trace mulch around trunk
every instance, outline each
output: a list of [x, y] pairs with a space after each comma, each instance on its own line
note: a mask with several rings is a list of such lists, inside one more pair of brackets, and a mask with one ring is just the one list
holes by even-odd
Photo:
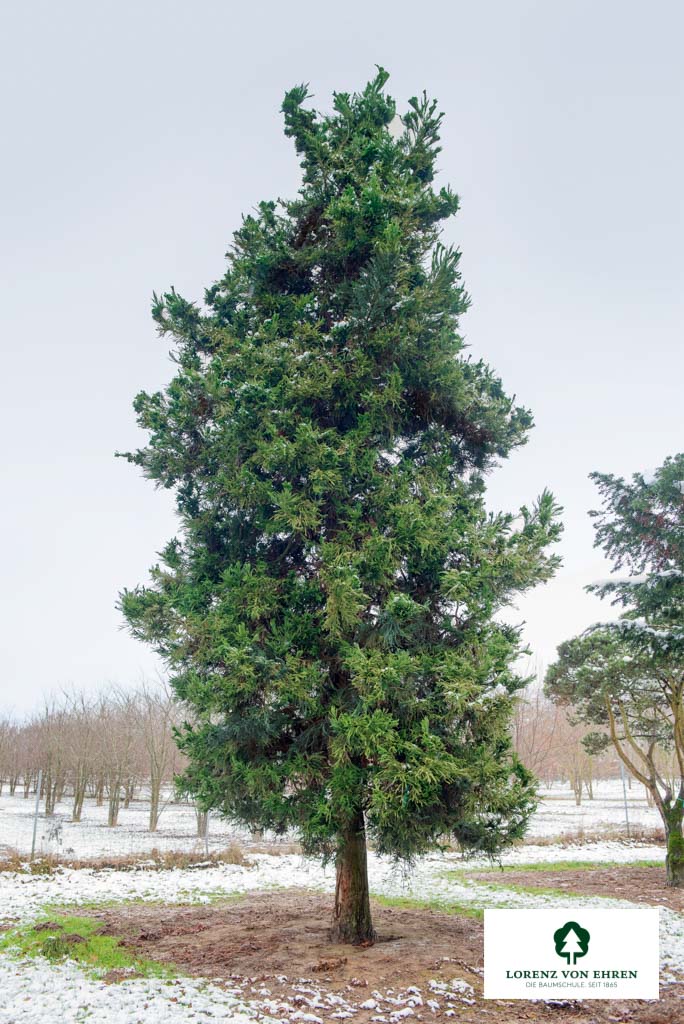
[[[582, 1002], [486, 1001], [482, 998], [483, 924], [472, 918], [425, 909], [383, 906], [373, 902], [373, 915], [379, 941], [366, 948], [330, 944], [327, 935], [332, 909], [332, 896], [297, 890], [249, 894], [235, 901], [203, 906], [169, 906], [130, 904], [89, 913], [102, 921], [107, 933], [118, 936], [137, 957], [175, 963], [183, 973], [205, 977], [240, 991], [241, 997], [272, 1017], [288, 1020], [294, 1010], [330, 1024], [348, 1018], [361, 1024], [380, 1019], [390, 1024], [441, 1019], [476, 1024], [534, 1020], [584, 1024], [631, 1020], [640, 1024], [664, 1024], [684, 1019], [684, 983], [663, 988], [660, 1002], [591, 1000]], [[403, 1010], [399, 1018], [390, 1015]]]

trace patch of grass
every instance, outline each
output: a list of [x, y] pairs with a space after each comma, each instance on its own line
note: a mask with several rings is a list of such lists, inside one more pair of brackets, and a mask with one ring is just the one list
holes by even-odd
[[[490, 892], [503, 892], [538, 895], [566, 898], [582, 898], [588, 894], [570, 889], [532, 884], [513, 883], [506, 880], [484, 882], [474, 878], [474, 882]], [[609, 894], [602, 895], [592, 893], [592, 897], [597, 900], [614, 898]], [[455, 871], [452, 876], [463, 882], [463, 875]]]
[[647, 868], [663, 866], [663, 861], [657, 860], [644, 859], [628, 862], [606, 861], [572, 861], [538, 862], [510, 865], [456, 869], [448, 872], [447, 877], [459, 877], [465, 874], [483, 873], [504, 875], [508, 873], [526, 872], [563, 871], [626, 868], [634, 867]]
[[435, 910], [443, 913], [469, 917], [479, 919], [483, 919], [484, 909], [473, 905], [456, 903], [437, 898], [424, 900], [407, 897], [391, 897], [373, 894], [370, 899], [384, 906], [411, 909], [424, 909]]
[[[218, 891], [203, 893], [186, 890], [180, 890], [178, 894], [182, 897], [182, 902], [174, 903], [173, 906], [183, 906], [218, 905], [227, 904], [240, 901], [249, 897], [250, 891], [233, 892], [229, 893]], [[269, 890], [268, 886], [257, 890], [260, 894]]]
[[27, 856], [23, 856], [16, 850], [5, 851], [0, 859], [0, 872], [17, 873], [36, 875], [53, 875], [59, 866], [59, 859], [52, 855], [39, 855], [31, 862]]
[[253, 867], [253, 862], [249, 861], [241, 847], [236, 843], [231, 843], [223, 850], [208, 854], [188, 853], [180, 851], [169, 851], [161, 854], [157, 849], [152, 849], [149, 857], [131, 862], [131, 867], [147, 866], [154, 870], [167, 870], [175, 868], [196, 868], [213, 867], [222, 864], [228, 864], [249, 867]]
[[117, 937], [101, 934], [104, 929], [103, 923], [92, 918], [70, 915], [62, 915], [34, 921], [29, 925], [8, 931], [0, 938], [0, 951], [19, 957], [44, 957], [52, 962], [72, 960], [99, 976], [114, 972], [121, 977], [135, 975], [139, 976], [168, 978], [177, 976], [179, 970], [174, 966], [136, 958], [128, 952]]
[[[485, 881], [473, 877], [472, 882], [488, 892], [492, 893], [503, 892], [554, 896], [569, 897], [583, 895], [568, 890], [534, 885], [525, 886], [507, 881]], [[443, 878], [465, 883], [469, 881], [468, 872], [461, 870], [444, 872]], [[481, 869], [489, 873], [496, 872], [502, 874], [496, 867], [495, 869]], [[507, 905], [504, 900], [500, 905], [505, 908]], [[494, 907], [495, 905], [488, 902], [487, 907]]]
[[241, 847], [235, 843], [231, 843], [218, 857], [220, 862], [248, 867], [252, 867], [253, 863], [245, 855]]
[[[571, 890], [544, 886], [530, 885], [525, 886], [517, 883], [488, 883], [483, 886], [490, 891], [499, 891], [513, 893], [539, 895], [566, 898], [581, 897], [587, 895]], [[595, 894], [591, 894], [598, 900], [604, 897]], [[605, 898], [612, 898], [607, 895]]]
[[50, 875], [54, 874], [59, 864], [58, 859], [52, 855], [43, 855], [29, 862], [27, 868], [29, 874], [36, 875]]
[[80, 901], [76, 904], [72, 902], [61, 902], [57, 901], [42, 907], [43, 914], [51, 918], [57, 915], [69, 915], [76, 911], [94, 912], [134, 905], [149, 907], [165, 905], [172, 906], [182, 906], [186, 904], [169, 904], [165, 898], [144, 899], [139, 896], [130, 896], [132, 897], [111, 898], [88, 901]]

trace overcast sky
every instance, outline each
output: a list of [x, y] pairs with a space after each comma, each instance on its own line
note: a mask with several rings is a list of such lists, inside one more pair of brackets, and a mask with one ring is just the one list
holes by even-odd
[[136, 391], [163, 386], [173, 370], [149, 316], [150, 292], [174, 285], [186, 298], [200, 298], [205, 286], [221, 276], [231, 233], [259, 200], [294, 194], [299, 170], [291, 142], [283, 136], [279, 108], [285, 89], [308, 81], [320, 109], [329, 109], [332, 91], [358, 91], [382, 63], [402, 112], [408, 98], [426, 88], [446, 113], [440, 176], [462, 196], [462, 212], [447, 228], [447, 239], [462, 247], [464, 277], [474, 303], [461, 324], [471, 350], [491, 363], [537, 421], [528, 444], [490, 477], [491, 506], [515, 510], [549, 486], [565, 509], [564, 565], [555, 580], [520, 602], [516, 614], [538, 659], [549, 662], [557, 644], [608, 612], [581, 588], [606, 572], [587, 515], [597, 498], [587, 475], [594, 468], [628, 475], [682, 449], [683, 203], [683, 7], [679, 0], [533, 0], [315, 3], [117, 0], [3, 3], [0, 24], [3, 154], [0, 166], [2, 217], [2, 497], [0, 511], [3, 547], [0, 619], [3, 705], [21, 711], [35, 707], [45, 692], [71, 685], [94, 689], [109, 681], [132, 685], [155, 670], [155, 657], [124, 633], [115, 605], [119, 589], [144, 580], [156, 553], [176, 530], [170, 501], [113, 452], [141, 444], [130, 403]]

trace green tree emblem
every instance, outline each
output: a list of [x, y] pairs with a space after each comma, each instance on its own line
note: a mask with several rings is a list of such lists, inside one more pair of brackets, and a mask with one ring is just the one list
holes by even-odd
[[590, 933], [575, 922], [569, 921], [554, 933], [555, 950], [558, 955], [567, 959], [568, 965], [575, 965], [578, 957], [582, 957], [588, 952]]

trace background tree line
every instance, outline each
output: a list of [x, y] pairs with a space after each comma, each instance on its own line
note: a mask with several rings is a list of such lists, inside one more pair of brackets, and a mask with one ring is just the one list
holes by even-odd
[[[516, 705], [512, 724], [514, 747], [521, 760], [537, 777], [541, 786], [548, 787], [559, 782], [568, 785], [573, 793], [576, 804], [580, 805], [583, 798], [593, 799], [595, 782], [620, 777], [620, 763], [615, 751], [609, 742], [595, 751], [586, 740], [595, 735], [595, 730], [578, 719], [572, 708], [557, 704], [547, 696], [537, 682], [530, 685]], [[678, 764], [673, 752], [663, 745], [653, 752], [663, 778], [672, 780], [673, 787], [678, 771]], [[646, 799], [649, 806], [655, 806], [649, 789], [644, 787]], [[628, 787], [632, 788], [633, 776], [628, 770], [625, 774]]]
[[[172, 799], [174, 775], [183, 768], [183, 758], [174, 739], [173, 730], [180, 722], [181, 714], [179, 706], [165, 686], [145, 684], [134, 690], [115, 689], [93, 696], [78, 691], [47, 699], [39, 711], [23, 719], [7, 715], [0, 718], [0, 793], [21, 794], [26, 798], [37, 790], [38, 772], [42, 771], [41, 795], [47, 815], [54, 814], [56, 805], [65, 801], [71, 802], [72, 820], [80, 822], [86, 797], [95, 799], [98, 806], [107, 805], [107, 825], [117, 826], [121, 806], [127, 807], [138, 796], [149, 800], [149, 830], [156, 831], [165, 801]], [[198, 827], [204, 827], [205, 816], [198, 816]]]
[[[149, 829], [156, 832], [165, 801], [173, 797], [174, 776], [183, 769], [184, 756], [178, 749], [172, 732], [182, 718], [182, 708], [165, 686], [144, 685], [134, 690], [119, 689], [94, 696], [76, 691], [48, 699], [39, 711], [23, 719], [7, 714], [0, 717], [0, 794], [35, 795], [39, 769], [43, 771], [41, 794], [47, 815], [53, 814], [58, 803], [70, 802], [72, 820], [80, 822], [86, 797], [107, 808], [109, 826], [117, 826], [121, 806], [126, 807], [136, 798], [150, 800]], [[577, 804], [593, 795], [594, 781], [619, 776], [619, 763], [610, 748], [591, 755], [583, 743], [590, 728], [573, 720], [571, 712], [546, 698], [537, 683], [531, 684], [517, 702], [511, 730], [517, 754], [544, 786], [560, 783], [570, 786]], [[673, 775], [675, 767], [668, 752], [659, 752], [662, 776]], [[198, 815], [198, 828], [203, 830], [205, 816]]]

